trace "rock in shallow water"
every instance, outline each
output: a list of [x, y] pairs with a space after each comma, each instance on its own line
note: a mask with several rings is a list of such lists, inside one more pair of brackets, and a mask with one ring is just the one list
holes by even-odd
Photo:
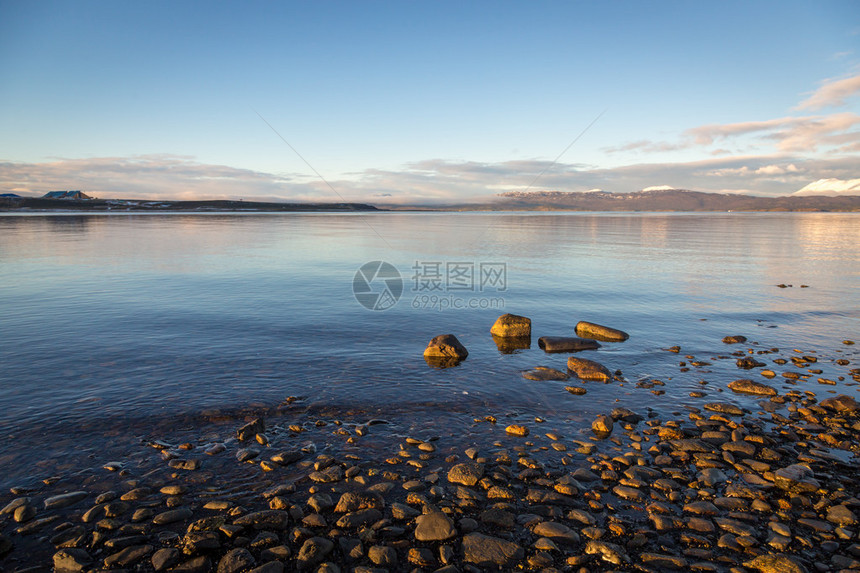
[[592, 339], [588, 339], [572, 337], [542, 337], [538, 339], [538, 346], [548, 353], [576, 352], [577, 351], [598, 349], [600, 346], [598, 342]]
[[499, 317], [491, 328], [491, 334], [502, 338], [525, 338], [531, 336], [531, 321], [529, 318], [508, 313]]
[[424, 358], [430, 366], [443, 368], [457, 365], [468, 356], [468, 351], [453, 334], [445, 334], [434, 337], [428, 344], [424, 352]]
[[575, 331], [578, 336], [585, 338], [590, 338], [602, 341], [613, 342], [622, 342], [627, 340], [629, 336], [626, 332], [594, 323], [583, 321], [579, 321], [575, 327]]
[[739, 379], [731, 382], [727, 385], [729, 389], [737, 393], [765, 396], [774, 396], [778, 394], [777, 390], [771, 386], [747, 379]]
[[597, 436], [602, 437], [606, 437], [612, 432], [614, 424], [613, 423], [613, 419], [609, 416], [603, 415], [601, 414], [596, 417], [592, 424], [592, 429]]
[[523, 379], [524, 378], [537, 381], [563, 381], [569, 379], [569, 375], [566, 373], [559, 370], [547, 367], [539, 366], [522, 372]]
[[581, 379], [588, 380], [607, 382], [611, 380], [611, 374], [607, 368], [598, 362], [586, 359], [574, 357], [568, 358], [568, 369]]

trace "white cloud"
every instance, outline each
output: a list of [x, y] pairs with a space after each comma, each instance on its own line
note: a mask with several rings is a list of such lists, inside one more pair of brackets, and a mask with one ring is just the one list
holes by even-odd
[[841, 195], [860, 195], [860, 178], [856, 179], [844, 180], [834, 178], [818, 179], [792, 194], [801, 196], [818, 195], [834, 196]]
[[796, 109], [801, 110], [809, 109], [816, 110], [828, 107], [837, 107], [845, 105], [845, 100], [854, 95], [860, 92], [860, 74], [845, 78], [826, 80], [811, 96], [799, 104]]
[[800, 151], [814, 151], [821, 147], [845, 147], [860, 142], [860, 131], [849, 131], [860, 123], [860, 116], [850, 112], [820, 116], [788, 117], [759, 121], [742, 122], [729, 124], [712, 124], [689, 129], [684, 132], [684, 136], [692, 143], [703, 146], [711, 145], [719, 141], [754, 134], [765, 140], [774, 141], [778, 150], [791, 152]]

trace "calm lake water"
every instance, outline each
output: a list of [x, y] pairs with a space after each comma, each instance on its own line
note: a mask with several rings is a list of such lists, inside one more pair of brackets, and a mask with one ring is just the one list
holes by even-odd
[[[4, 486], [33, 473], [33, 464], [47, 457], [81, 465], [102, 463], [157, 427], [193, 427], [205, 420], [277, 405], [295, 395], [304, 409], [363, 420], [384, 419], [392, 432], [465, 428], [475, 415], [532, 421], [535, 415], [571, 428], [617, 405], [668, 412], [702, 404], [688, 393], [704, 387], [714, 394], [733, 378], [762, 376], [737, 369], [733, 359], [714, 359], [742, 348], [723, 345], [723, 336], [742, 333], [761, 348], [818, 353], [824, 376], [845, 381], [812, 390], [857, 393], [846, 370], [856, 367], [854, 347], [841, 344], [860, 333], [860, 214], [722, 213], [696, 214], [538, 213], [408, 213], [318, 214], [0, 215], [0, 463], [7, 468]], [[586, 397], [565, 392], [565, 383], [524, 381], [520, 371], [540, 364], [565, 369], [567, 354], [546, 354], [536, 346], [539, 335], [571, 335], [579, 319], [602, 323], [629, 331], [631, 340], [582, 354], [622, 371], [629, 384], [589, 384]], [[352, 293], [357, 269], [369, 261], [385, 261], [400, 271], [403, 292], [388, 310], [367, 310]], [[504, 311], [527, 316], [533, 320], [532, 348], [508, 354], [499, 351], [488, 330]], [[421, 356], [429, 339], [441, 333], [454, 333], [469, 350], [469, 358], [456, 368], [430, 369]], [[713, 364], [683, 372], [678, 366], [686, 354]], [[714, 397], [755, 408], [753, 399], [725, 392]], [[635, 386], [638, 381], [664, 381], [662, 396]], [[386, 284], [377, 278], [369, 286], [379, 293]], [[837, 357], [853, 361], [848, 367], [834, 364]], [[680, 355], [662, 349], [680, 344]]]

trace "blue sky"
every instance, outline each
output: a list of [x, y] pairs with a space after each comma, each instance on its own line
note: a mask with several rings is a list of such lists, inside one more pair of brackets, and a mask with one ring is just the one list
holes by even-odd
[[[221, 197], [268, 198], [394, 202], [480, 200], [500, 192], [525, 189], [544, 171], [531, 190], [581, 191], [598, 188], [621, 193], [660, 186], [784, 196], [826, 178], [834, 190], [860, 189], [860, 5], [855, 1], [703, 2], [69, 2], [0, 0], [0, 189], [27, 194], [77, 187], [103, 197]], [[581, 133], [581, 137], [554, 163], [557, 156]], [[338, 193], [316, 177], [315, 169]]]

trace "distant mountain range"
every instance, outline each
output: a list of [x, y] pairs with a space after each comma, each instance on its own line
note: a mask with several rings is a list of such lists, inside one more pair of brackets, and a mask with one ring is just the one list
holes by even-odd
[[740, 194], [712, 193], [680, 189], [656, 188], [629, 193], [616, 193], [599, 190], [583, 192], [548, 191], [521, 192], [515, 191], [500, 194], [498, 200], [488, 207], [506, 210], [564, 210], [587, 211], [860, 211], [860, 195], [823, 196], [819, 195], [796, 195], [777, 197], [764, 197]]

